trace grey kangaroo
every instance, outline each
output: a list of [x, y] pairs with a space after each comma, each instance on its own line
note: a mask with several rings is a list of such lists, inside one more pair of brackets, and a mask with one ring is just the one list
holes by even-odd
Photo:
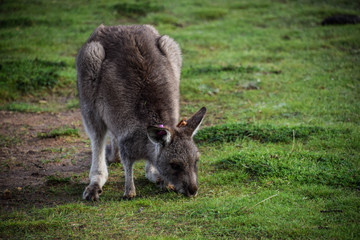
[[[136, 196], [133, 174], [133, 165], [136, 160], [146, 159], [145, 174], [148, 179], [163, 188], [169, 188], [188, 196], [195, 196], [198, 190], [197, 169], [197, 162], [199, 158], [199, 152], [192, 139], [203, 119], [207, 108], [202, 108], [187, 121], [183, 120], [177, 124], [179, 117], [179, 92], [180, 74], [182, 62], [180, 48], [174, 40], [165, 35], [161, 36], [156, 29], [149, 25], [137, 26], [109, 26], [100, 25], [92, 34], [79, 51], [76, 59], [77, 77], [77, 84], [80, 101], [80, 106], [85, 129], [91, 141], [92, 153], [92, 162], [89, 176], [90, 182], [83, 194], [83, 198], [87, 200], [98, 200], [108, 176], [106, 161], [113, 162], [120, 158], [124, 168], [125, 176], [125, 189], [124, 198], [130, 199]], [[108, 132], [111, 138], [111, 145], [106, 147], [106, 138]]]

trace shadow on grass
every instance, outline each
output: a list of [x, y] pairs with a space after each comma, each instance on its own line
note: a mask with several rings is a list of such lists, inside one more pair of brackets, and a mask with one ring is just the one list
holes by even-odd
[[29, 186], [22, 188], [7, 189], [6, 191], [0, 199], [0, 204], [2, 211], [11, 211], [19, 209], [41, 208], [46, 207], [50, 207], [63, 204], [74, 202], [78, 202], [82, 200], [82, 193], [86, 185], [79, 183], [75, 183], [68, 181], [61, 182], [57, 182], [51, 179], [50, 182], [43, 185], [35, 186]]
[[[31, 186], [20, 189], [18, 188], [7, 190], [0, 199], [0, 205], [3, 212], [10, 212], [14, 210], [35, 208], [52, 207], [65, 204], [83, 202], [87, 204], [94, 205], [101, 203], [115, 201], [132, 201], [123, 199], [124, 187], [124, 182], [120, 181], [112, 182], [110, 181], [105, 184], [103, 188], [104, 191], [98, 202], [92, 202], [83, 200], [82, 197], [83, 192], [87, 185], [84, 183], [75, 183], [69, 178], [56, 179], [54, 178], [49, 178], [45, 184], [40, 186]], [[144, 177], [135, 180], [135, 184], [137, 191], [137, 196], [132, 200], [155, 198], [165, 199], [182, 197], [182, 195], [171, 191], [165, 191], [159, 188]]]
[[[151, 182], [143, 176], [135, 179], [134, 181], [136, 189], [136, 196], [133, 200], [141, 199], [162, 198], [166, 199], [173, 198], [182, 197], [182, 194], [178, 194], [173, 191], [160, 189], [157, 185]], [[125, 184], [122, 178], [121, 181], [113, 182], [109, 181], [104, 185], [103, 189], [103, 193], [100, 198], [100, 201], [132, 201], [130, 200], [123, 199], [124, 189], [124, 184]]]

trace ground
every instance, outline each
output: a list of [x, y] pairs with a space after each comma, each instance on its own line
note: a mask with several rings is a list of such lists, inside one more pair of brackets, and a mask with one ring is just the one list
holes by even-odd
[[[81, 121], [81, 115], [79, 110], [56, 113], [28, 113], [0, 111], [0, 136], [2, 136], [0, 152], [0, 164], [1, 168], [0, 183], [0, 189], [1, 195], [0, 204], [1, 208], [15, 208], [25, 205], [32, 205], [51, 204], [55, 200], [50, 197], [44, 195], [44, 188], [49, 188], [49, 185], [56, 184], [57, 181], [66, 181], [70, 178], [79, 177], [77, 183], [82, 186], [87, 182], [86, 175], [82, 174], [90, 168], [91, 154], [88, 140]], [[80, 137], [68, 137], [66, 136], [41, 138], [39, 134], [48, 132], [52, 129], [56, 129], [65, 125], [79, 129]], [[64, 201], [60, 195], [57, 201]]]

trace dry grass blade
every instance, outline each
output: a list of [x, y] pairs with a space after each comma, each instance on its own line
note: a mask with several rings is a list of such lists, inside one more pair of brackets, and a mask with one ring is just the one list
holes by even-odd
[[291, 150], [287, 160], [289, 160], [294, 150], [295, 144], [295, 132], [293, 129], [293, 142]]
[[248, 209], [247, 212], [249, 212], [257, 206], [262, 203], [272, 198], [277, 196], [278, 194], [279, 193], [276, 194], [271, 196], [259, 202], [253, 206]]

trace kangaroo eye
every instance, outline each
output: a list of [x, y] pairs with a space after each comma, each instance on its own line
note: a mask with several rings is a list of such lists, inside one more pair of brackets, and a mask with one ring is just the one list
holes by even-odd
[[182, 168], [179, 164], [175, 163], [170, 163], [170, 165], [173, 170], [178, 171], [182, 170]]

